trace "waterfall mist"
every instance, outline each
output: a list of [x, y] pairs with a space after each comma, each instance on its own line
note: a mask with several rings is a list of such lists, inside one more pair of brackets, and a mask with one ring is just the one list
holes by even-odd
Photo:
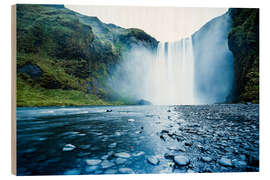
[[178, 105], [185, 104], [189, 105], [200, 104], [210, 104], [220, 102], [225, 102], [232, 91], [234, 78], [233, 65], [233, 56], [228, 48], [227, 39], [231, 26], [231, 20], [227, 13], [210, 21], [190, 37], [173, 42], [160, 42], [155, 53], [141, 46], [135, 46], [122, 55], [122, 61], [116, 69], [113, 75], [107, 82], [112, 88], [116, 92], [121, 96], [134, 100], [138, 100], [142, 99], [150, 101], [154, 104], [161, 105]]
[[232, 52], [228, 49], [228, 35], [231, 29], [231, 19], [228, 13], [213, 19], [205, 25], [198, 31], [193, 35], [194, 54], [195, 60], [195, 95], [200, 104], [205, 104], [218, 103], [225, 102], [229, 100], [229, 96], [232, 96], [234, 81], [234, 77], [233, 56]]

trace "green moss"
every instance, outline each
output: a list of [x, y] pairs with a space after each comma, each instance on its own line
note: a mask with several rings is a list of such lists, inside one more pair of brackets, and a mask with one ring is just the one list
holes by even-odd
[[[125, 98], [114, 94], [106, 85], [106, 81], [117, 64], [122, 61], [121, 56], [123, 52], [129, 50], [127, 45], [131, 41], [121, 41], [120, 37], [128, 38], [132, 39], [132, 43], [139, 41], [146, 42], [151, 38], [151, 43], [156, 42], [152, 37], [140, 30], [127, 30], [123, 28], [103, 23], [95, 17], [90, 17], [84, 16], [58, 5], [39, 5], [19, 4], [17, 7], [17, 75], [18, 82], [17, 95], [17, 102], [19, 106], [71, 105], [88, 105], [121, 104], [126, 103]], [[43, 71], [37, 76], [33, 77], [29, 71], [31, 68], [35, 67]], [[28, 72], [22, 71], [27, 63], [28, 67]]]
[[23, 79], [19, 78], [17, 80], [17, 106], [50, 106], [71, 105], [121, 105], [125, 103], [119, 101], [109, 102], [100, 99], [96, 96], [91, 94], [87, 94], [80, 91], [75, 90], [71, 90], [53, 89], [50, 90], [36, 86], [37, 87], [33, 87], [29, 85]]
[[230, 49], [233, 53], [234, 57], [234, 67], [237, 98], [236, 101], [239, 102], [254, 102], [259, 103], [259, 9], [240, 9], [236, 8], [229, 11], [232, 18], [233, 26], [231, 31], [228, 37], [228, 44]]

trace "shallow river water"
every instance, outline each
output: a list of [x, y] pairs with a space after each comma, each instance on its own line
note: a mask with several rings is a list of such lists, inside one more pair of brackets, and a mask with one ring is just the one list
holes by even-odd
[[242, 104], [228, 105], [219, 105], [185, 106], [93, 106], [71, 107], [33, 107], [17, 108], [17, 175], [81, 174], [104, 174], [159, 173], [212, 172], [228, 172], [259, 171], [259, 106]]

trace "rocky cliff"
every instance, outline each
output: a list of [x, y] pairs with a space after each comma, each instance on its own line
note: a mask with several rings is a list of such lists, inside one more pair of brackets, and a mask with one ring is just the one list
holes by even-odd
[[232, 18], [232, 29], [228, 37], [228, 42], [229, 48], [232, 52], [234, 56], [234, 64], [236, 92], [236, 102], [248, 102], [259, 103], [259, 9], [243, 9], [233, 8], [229, 10], [229, 13]]
[[122, 100], [111, 98], [110, 89], [106, 85], [105, 80], [112, 72], [114, 68], [121, 60], [123, 52], [127, 51], [134, 46], [141, 46], [153, 51], [157, 46], [158, 42], [144, 31], [137, 29], [125, 29], [112, 24], [106, 24], [102, 22], [96, 17], [90, 17], [79, 14], [68, 9], [61, 5], [25, 5], [21, 4], [17, 6], [17, 106], [63, 105], [109, 104], [113, 101], [117, 103], [127, 103]]

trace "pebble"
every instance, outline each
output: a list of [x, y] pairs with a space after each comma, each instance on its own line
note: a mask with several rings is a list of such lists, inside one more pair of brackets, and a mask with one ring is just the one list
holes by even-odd
[[87, 165], [94, 166], [100, 164], [102, 161], [98, 159], [86, 159], [85, 161]]
[[229, 159], [225, 157], [223, 157], [218, 161], [220, 165], [227, 166], [233, 166], [232, 163], [233, 162]]
[[142, 155], [146, 153], [142, 151], [141, 152], [135, 153], [134, 152], [133, 156], [137, 157]]
[[103, 160], [108, 159], [109, 155], [104, 155], [100, 158]]
[[85, 168], [85, 172], [89, 173], [94, 172], [98, 169], [98, 166], [88, 166]]
[[156, 156], [151, 156], [147, 158], [147, 160], [150, 164], [154, 165], [157, 165], [160, 161]]
[[188, 168], [187, 173], [196, 173], [196, 171], [189, 169]]
[[180, 166], [185, 166], [189, 164], [190, 162], [190, 160], [186, 157], [182, 155], [177, 155], [179, 156], [175, 156], [174, 159], [175, 163]]
[[105, 169], [109, 168], [114, 166], [115, 164], [107, 160], [104, 160], [101, 164], [102, 168]]
[[113, 143], [107, 146], [110, 148], [115, 148], [117, 145], [117, 143]]
[[91, 145], [80, 145], [79, 148], [86, 150], [87, 149], [91, 147]]
[[134, 171], [132, 169], [128, 168], [120, 168], [119, 171], [119, 173], [124, 174], [134, 174]]
[[105, 174], [117, 174], [117, 170], [111, 169], [107, 169], [109, 170], [106, 170], [102, 173]]
[[121, 152], [119, 153], [115, 153], [114, 156], [122, 158], [130, 158], [130, 154], [129, 154], [125, 152]]
[[71, 151], [77, 147], [71, 144], [66, 144], [63, 148], [62, 150], [65, 151]]
[[124, 164], [127, 160], [128, 159], [121, 158], [117, 158], [115, 161], [115, 162], [117, 165]]
[[237, 159], [233, 159], [235, 160], [232, 160], [232, 164], [236, 167], [238, 168], [242, 168], [247, 166], [247, 163], [246, 162], [241, 160], [239, 162]]
[[211, 162], [212, 160], [212, 158], [208, 157], [202, 157], [201, 159], [205, 162]]
[[121, 133], [119, 132], [115, 132], [116, 137], [117, 136], [121, 136]]
[[74, 169], [70, 170], [69, 170], [65, 172], [64, 171], [64, 175], [79, 175], [80, 174], [80, 170]]

